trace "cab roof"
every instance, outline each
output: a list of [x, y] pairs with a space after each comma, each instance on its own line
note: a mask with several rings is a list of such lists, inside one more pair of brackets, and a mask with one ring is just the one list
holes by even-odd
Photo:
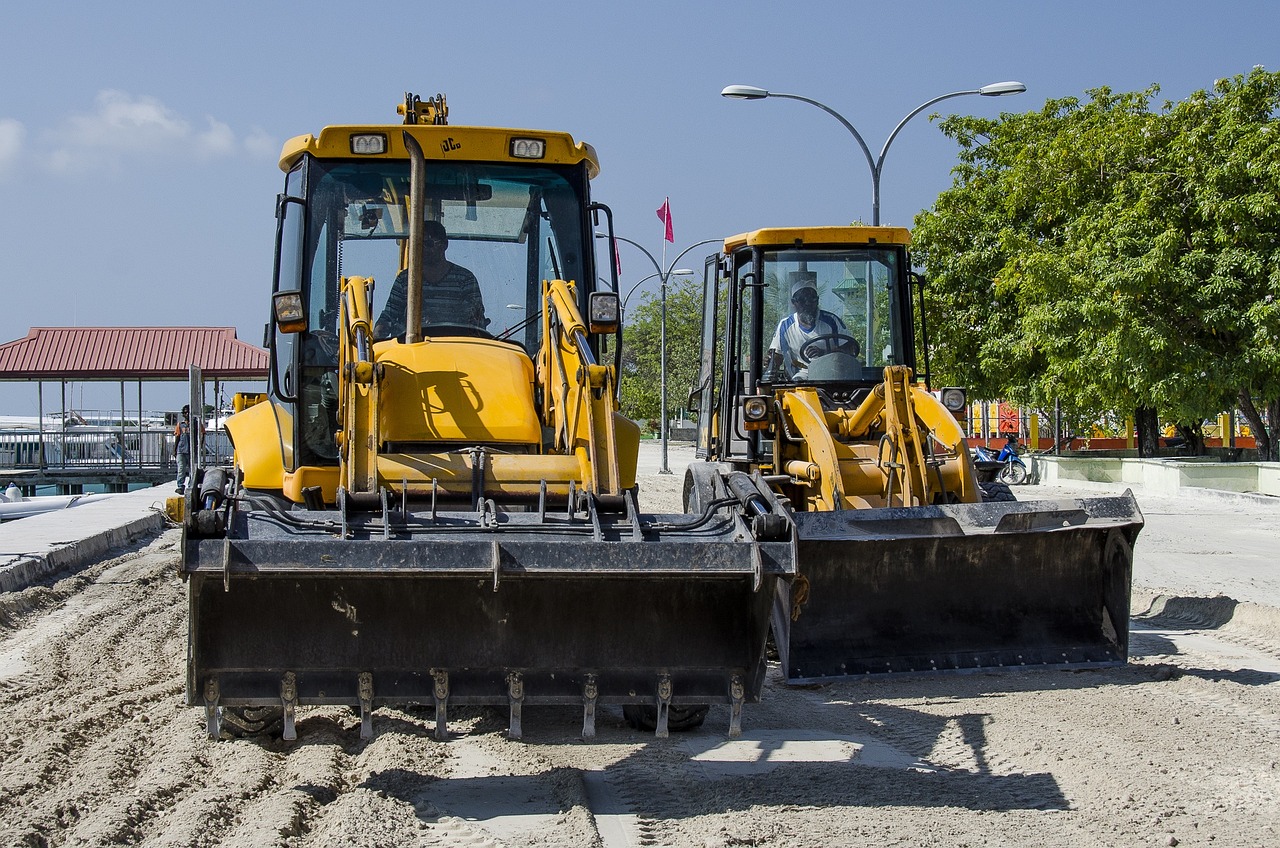
[[764, 228], [726, 238], [724, 242], [724, 252], [728, 253], [745, 246], [752, 246], [785, 248], [809, 245], [849, 245], [882, 244], [907, 246], [911, 243], [909, 229], [899, 227], [850, 225], [835, 226]]
[[[402, 133], [411, 133], [421, 146], [427, 159], [569, 165], [586, 162], [589, 179], [599, 174], [599, 159], [592, 145], [575, 142], [569, 133], [542, 130], [425, 124], [383, 124], [379, 125], [346, 125], [325, 127], [318, 135], [308, 134], [295, 137], [284, 143], [279, 162], [280, 168], [288, 173], [305, 153], [326, 159], [408, 159]], [[386, 153], [358, 154], [353, 152], [352, 136], [380, 134], [386, 136]], [[545, 154], [536, 160], [511, 156], [512, 142], [517, 139], [542, 139], [545, 143]]]

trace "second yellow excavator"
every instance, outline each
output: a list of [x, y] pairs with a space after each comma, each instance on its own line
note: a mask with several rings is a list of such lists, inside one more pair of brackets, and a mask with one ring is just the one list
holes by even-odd
[[1143, 521], [1132, 495], [1053, 501], [1016, 502], [1005, 483], [979, 483], [957, 415], [967, 406], [960, 387], [932, 392], [916, 378], [916, 351], [928, 348], [911, 300], [922, 284], [910, 271], [908, 231], [894, 227], [834, 226], [761, 229], [729, 238], [706, 262], [700, 372], [689, 403], [698, 418], [698, 456], [685, 477], [686, 509], [697, 513], [732, 496], [735, 475], [755, 474], [786, 507], [796, 527], [797, 576], [780, 584], [771, 627], [789, 681], [813, 681], [838, 676], [1019, 666], [1116, 664], [1127, 660], [1132, 547]]

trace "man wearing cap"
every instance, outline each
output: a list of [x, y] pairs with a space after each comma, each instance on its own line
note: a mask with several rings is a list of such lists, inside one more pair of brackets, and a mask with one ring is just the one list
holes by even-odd
[[[797, 277], [792, 286], [791, 305], [795, 311], [780, 321], [770, 344], [765, 369], [766, 374], [777, 373], [780, 366], [784, 376], [790, 379], [804, 379], [807, 375], [808, 363], [800, 359], [799, 354], [805, 343], [819, 337], [837, 334], [849, 335], [846, 327], [841, 319], [833, 313], [819, 308], [819, 296], [812, 276], [797, 273]], [[834, 348], [838, 347], [837, 340], [827, 342]]]
[[[448, 244], [446, 228], [438, 221], [424, 221], [423, 251], [422, 323], [425, 328], [432, 324], [462, 325], [484, 330], [489, 323], [485, 313], [481, 292], [475, 276], [471, 271], [446, 259], [445, 254]], [[407, 289], [407, 270], [401, 270], [392, 284], [387, 302], [376, 322], [374, 332], [375, 338], [384, 338], [402, 333], [406, 330]]]

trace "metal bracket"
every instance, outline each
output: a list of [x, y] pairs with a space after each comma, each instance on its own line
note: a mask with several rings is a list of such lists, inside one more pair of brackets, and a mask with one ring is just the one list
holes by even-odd
[[595, 712], [598, 695], [598, 686], [596, 674], [587, 674], [583, 689], [584, 715], [583, 738], [590, 739], [596, 737], [595, 718]]
[[472, 510], [480, 512], [484, 498], [484, 481], [486, 453], [483, 447], [473, 447], [468, 450], [471, 460], [471, 484]]
[[668, 723], [670, 703], [673, 691], [673, 685], [669, 674], [663, 674], [659, 679], [657, 691], [657, 719], [655, 733], [656, 738], [665, 738], [669, 737]]
[[740, 674], [733, 674], [730, 681], [729, 692], [731, 705], [730, 724], [728, 735], [730, 739], [740, 737], [742, 733], [741, 722], [743, 707], [745, 700], [745, 688], [743, 678]]
[[230, 592], [230, 565], [231, 549], [230, 538], [224, 536], [222, 550], [222, 563], [224, 592]]
[[283, 712], [283, 727], [282, 738], [287, 741], [294, 741], [297, 737], [295, 723], [297, 700], [297, 690], [296, 673], [287, 671], [283, 676], [280, 689]]
[[497, 593], [499, 586], [501, 571], [501, 549], [498, 539], [494, 538], [491, 542], [491, 561], [493, 576], [493, 591]]
[[508, 737], [517, 740], [522, 738], [521, 715], [524, 692], [522, 676], [519, 672], [510, 672], [507, 676], [509, 701], [510, 705], [510, 719]]
[[216, 677], [211, 677], [206, 680], [204, 690], [204, 698], [207, 736], [211, 740], [219, 740], [221, 731], [221, 716], [219, 704], [220, 692]]
[[360, 739], [371, 739], [373, 735], [372, 718], [373, 678], [370, 672], [361, 672], [358, 677], [358, 695], [360, 702], [361, 728]]
[[347, 490], [341, 485], [337, 487], [336, 500], [341, 522], [341, 534], [340, 538], [344, 540], [350, 538], [349, 532], [349, 521], [347, 501]]
[[447, 720], [447, 704], [449, 696], [449, 677], [447, 671], [439, 669], [431, 669], [431, 674], [434, 680], [433, 692], [435, 701], [435, 718], [436, 724], [434, 737], [439, 741], [444, 741], [448, 739]]

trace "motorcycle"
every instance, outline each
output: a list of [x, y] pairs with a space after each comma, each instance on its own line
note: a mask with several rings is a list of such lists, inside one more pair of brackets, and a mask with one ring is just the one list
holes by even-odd
[[1006, 436], [1006, 443], [998, 453], [987, 447], [978, 446], [973, 449], [974, 464], [980, 482], [998, 481], [1010, 485], [1020, 485], [1026, 483], [1029, 477], [1029, 471], [1017, 451], [1018, 444], [1016, 435]]

